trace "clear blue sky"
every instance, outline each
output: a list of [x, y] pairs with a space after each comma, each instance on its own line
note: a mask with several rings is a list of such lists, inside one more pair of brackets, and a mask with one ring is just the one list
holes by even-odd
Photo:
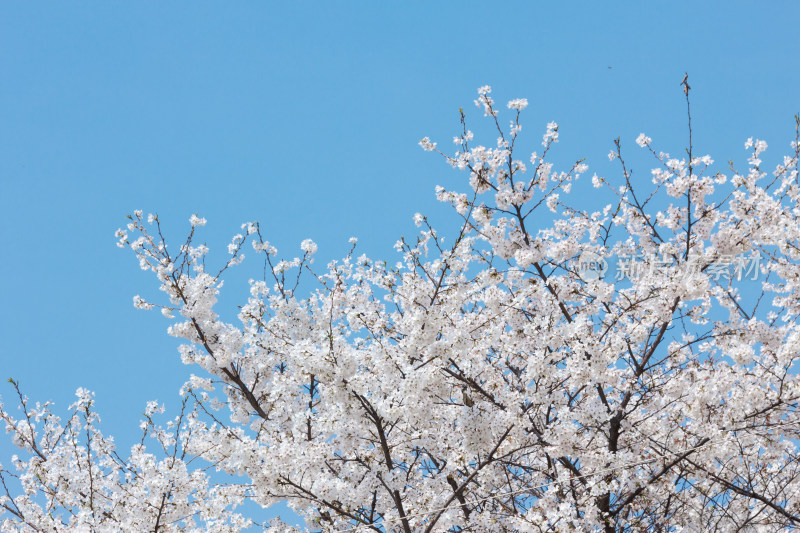
[[[271, 242], [291, 258], [302, 239], [312, 237], [320, 246], [320, 260], [343, 255], [353, 234], [367, 254], [392, 260], [394, 240], [415, 230], [410, 218], [416, 210], [436, 216], [444, 210], [432, 198], [435, 184], [454, 184], [461, 178], [416, 144], [426, 134], [446, 146], [458, 128], [457, 108], [464, 107], [473, 122], [482, 115], [472, 104], [477, 86], [492, 84], [498, 101], [527, 96], [524, 131], [536, 145], [547, 121], [559, 121], [561, 138], [557, 156], [565, 161], [587, 156], [591, 171], [613, 175], [606, 155], [619, 135], [630, 149], [640, 130], [677, 155], [685, 140], [685, 107], [679, 85], [685, 71], [691, 76], [696, 149], [721, 161], [744, 156], [743, 141], [751, 135], [768, 140], [773, 157], [788, 150], [794, 114], [800, 110], [800, 65], [797, 36], [800, 5], [794, 2], [532, 2], [528, 3], [364, 2], [129, 2], [36, 3], [0, 2], [0, 300], [0, 375], [16, 377], [31, 397], [69, 404], [78, 386], [94, 389], [106, 428], [126, 448], [138, 435], [137, 422], [147, 400], [157, 399], [176, 406], [178, 389], [192, 369], [182, 366], [161, 315], [132, 309], [132, 295], [154, 293], [154, 279], [140, 271], [131, 253], [116, 248], [113, 235], [133, 208], [159, 213], [175, 243], [182, 237], [192, 212], [208, 218], [206, 240], [219, 251], [243, 221], [260, 220]], [[223, 303], [236, 303], [241, 293], [228, 295]], [[11, 404], [9, 385], [0, 394]]]

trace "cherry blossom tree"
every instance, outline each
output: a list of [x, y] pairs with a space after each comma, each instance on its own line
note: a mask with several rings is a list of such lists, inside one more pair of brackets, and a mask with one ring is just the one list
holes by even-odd
[[[30, 405], [14, 381], [10, 380], [17, 392], [23, 416], [17, 419], [4, 409], [0, 411], [15, 444], [27, 452], [28, 458], [12, 457], [13, 471], [0, 470], [0, 480], [6, 496], [0, 496], [0, 504], [5, 512], [0, 523], [1, 531], [196, 531], [234, 532], [249, 526], [250, 521], [230, 510], [242, 502], [246, 493], [243, 486], [212, 484], [203, 470], [190, 466], [193, 456], [187, 456], [187, 444], [192, 439], [188, 429], [199, 412], [184, 399], [179, 415], [163, 429], [154, 423], [152, 416], [164, 408], [155, 402], [149, 402], [142, 424], [142, 442], [132, 448], [126, 459], [117, 454], [113, 439], [104, 437], [98, 428], [99, 419], [93, 408], [93, 394], [81, 388], [65, 422], [52, 412], [49, 404]], [[147, 452], [143, 442], [150, 436], [156, 443], [160, 456]], [[16, 497], [11, 494], [13, 481], [19, 484], [20, 492]]]
[[[151, 418], [161, 407], [151, 404], [142, 425], [146, 437], [125, 460], [99, 431], [90, 395], [84, 390], [63, 423], [46, 404], [31, 407], [21, 394], [22, 417], [1, 410], [8, 431], [29, 459], [14, 458], [3, 474], [2, 531], [234, 531], [251, 525], [234, 508], [246, 498], [265, 506], [284, 500], [316, 531], [432, 531], [772, 531], [800, 526], [799, 381], [796, 364], [800, 354], [800, 198], [798, 118], [790, 152], [770, 172], [761, 166], [765, 141], [747, 140], [748, 168], [716, 170], [710, 157], [694, 153], [689, 113], [686, 156], [672, 158], [643, 133], [635, 142], [655, 161], [650, 180], [634, 180], [618, 139], [608, 157], [620, 165], [617, 177], [587, 176], [584, 160], [557, 171], [547, 157], [560, 138], [558, 125], [549, 123], [538, 152], [521, 154], [521, 115], [528, 102], [517, 98], [501, 110], [484, 86], [475, 102], [498, 139], [478, 145], [463, 113], [452, 153], [425, 137], [419, 144], [466, 174], [465, 192], [437, 188], [437, 197], [456, 211], [461, 224], [442, 234], [417, 214], [418, 236], [396, 243], [400, 261], [393, 265], [357, 254], [355, 239], [347, 256], [320, 268], [314, 265], [315, 243], [304, 240], [300, 258], [281, 260], [257, 223], [246, 223], [232, 241], [221, 269], [208, 268], [209, 249], [198, 241], [205, 220], [193, 215], [187, 239], [177, 248], [167, 247], [158, 217], [135, 211], [117, 243], [134, 251], [142, 269], [152, 272], [165, 296], [162, 302], [135, 297], [136, 307], [159, 310], [173, 322], [168, 333], [184, 340], [179, 356], [196, 371], [182, 389], [182, 411], [162, 429]], [[227, 270], [241, 263], [251, 248], [264, 264], [233, 324], [222, 319], [217, 301]], [[247, 482], [229, 485], [210, 481], [205, 471], [210, 465]], [[609, 200], [595, 211], [580, 206], [587, 195]], [[620, 280], [605, 267], [631, 257]], [[291, 529], [278, 522], [264, 526], [273, 532]], [[690, 86], [683, 80], [688, 113]]]

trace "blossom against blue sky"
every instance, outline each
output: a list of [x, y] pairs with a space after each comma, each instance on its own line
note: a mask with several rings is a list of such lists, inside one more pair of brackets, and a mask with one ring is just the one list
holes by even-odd
[[434, 4], [425, 2], [393, 4], [129, 3], [95, 2], [81, 6], [4, 3], [0, 8], [0, 233], [3, 315], [0, 367], [33, 397], [69, 404], [77, 387], [95, 390], [107, 431], [127, 446], [136, 438], [138, 418], [150, 399], [173, 403], [187, 375], [160, 314], [136, 312], [131, 300], [148, 282], [128, 254], [114, 247], [114, 233], [133, 209], [157, 212], [175, 242], [189, 229], [192, 215], [209, 221], [203, 229], [210, 249], [222, 251], [243, 222], [259, 220], [266, 238], [289, 258], [302, 253], [301, 243], [311, 237], [321, 261], [346, 254], [353, 235], [367, 254], [394, 259], [392, 245], [400, 235], [414, 232], [413, 213], [438, 216], [434, 187], [460, 178], [432, 161], [417, 144], [425, 135], [438, 141], [457, 135], [458, 107], [476, 122], [483, 111], [472, 106], [476, 88], [490, 83], [499, 102], [526, 97], [525, 132], [535, 145], [551, 121], [559, 122], [559, 154], [566, 162], [585, 156], [590, 172], [611, 173], [607, 155], [617, 136], [632, 149], [639, 133], [678, 147], [685, 138], [685, 107], [679, 82], [688, 71], [692, 86], [696, 146], [718, 158], [743, 152], [743, 142], [752, 136], [769, 141], [781, 154], [793, 129], [792, 115], [800, 110], [796, 28], [800, 8], [788, 2], [754, 6], [745, 2], [599, 5], [594, 3]]

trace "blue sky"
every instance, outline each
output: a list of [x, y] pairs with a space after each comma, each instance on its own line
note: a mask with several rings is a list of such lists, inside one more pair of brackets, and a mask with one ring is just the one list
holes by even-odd
[[[13, 376], [31, 397], [69, 404], [78, 386], [94, 389], [106, 428], [126, 448], [136, 439], [138, 417], [149, 399], [177, 404], [177, 391], [191, 370], [181, 364], [162, 316], [133, 309], [132, 295], [156, 293], [154, 279], [140, 271], [131, 253], [116, 248], [113, 233], [134, 208], [160, 214], [174, 243], [184, 236], [192, 212], [208, 218], [205, 239], [219, 253], [242, 222], [259, 219], [268, 239], [289, 257], [297, 255], [300, 241], [311, 236], [320, 246], [320, 260], [343, 256], [353, 235], [367, 254], [392, 260], [395, 239], [415, 232], [411, 217], [417, 210], [445, 223], [447, 211], [433, 197], [434, 185], [465, 184], [462, 177], [416, 144], [426, 134], [445, 147], [458, 131], [458, 107], [464, 107], [473, 125], [482, 115], [472, 104], [477, 86], [491, 84], [498, 102], [525, 96], [531, 104], [522, 117], [531, 146], [537, 145], [548, 121], [560, 122], [560, 142], [555, 158], [565, 164], [585, 156], [592, 172], [614, 175], [606, 155], [619, 135], [629, 151], [641, 130], [675, 155], [685, 146], [685, 104], [679, 85], [685, 71], [691, 76], [695, 148], [721, 162], [746, 156], [742, 142], [751, 135], [768, 140], [773, 157], [786, 152], [800, 104], [800, 63], [797, 58], [798, 3], [658, 2], [437, 3], [85, 2], [80, 4], [3, 2], [0, 6], [0, 294], [2, 301], [0, 364], [3, 379]], [[243, 293], [232, 292], [222, 302], [235, 304]], [[0, 394], [11, 404], [9, 385]]]

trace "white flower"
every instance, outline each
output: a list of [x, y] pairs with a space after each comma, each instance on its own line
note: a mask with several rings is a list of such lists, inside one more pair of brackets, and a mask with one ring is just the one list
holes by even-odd
[[317, 251], [318, 247], [311, 239], [304, 239], [301, 244], [301, 248], [306, 254], [311, 255]]
[[192, 226], [192, 227], [203, 226], [204, 226], [207, 222], [205, 218], [200, 218], [195, 214], [193, 214], [190, 218], [190, 222]]
[[145, 412], [145, 416], [151, 416], [157, 413], [164, 413], [164, 407], [159, 405], [158, 401], [153, 400], [147, 402]]
[[413, 215], [413, 220], [416, 226], [418, 227], [422, 224], [424, 220], [424, 216], [423, 215], [419, 213], [415, 213], [414, 217]]
[[497, 112], [492, 107], [494, 103], [493, 99], [489, 96], [488, 96], [491, 91], [491, 87], [487, 85], [478, 89], [479, 97], [478, 99], [474, 100], [476, 107], [483, 107], [485, 116], [496, 116]]
[[755, 139], [755, 140], [751, 137], [746, 141], [745, 146], [746, 149], [753, 148], [754, 151], [750, 158], [748, 158], [748, 162], [755, 167], [759, 166], [762, 160], [757, 157], [767, 149], [767, 144], [764, 140]]
[[134, 307], [138, 309], [146, 310], [150, 310], [153, 306], [147, 302], [139, 295], [135, 295], [133, 298]]
[[608, 157], [609, 161], [613, 161], [616, 157], [616, 153], [612, 150], [608, 153]]
[[115, 237], [118, 239], [117, 246], [121, 248], [125, 247], [125, 245], [127, 242], [128, 236], [126, 231], [121, 229], [118, 229], [115, 233]]
[[598, 177], [595, 173], [592, 178], [592, 181], [593, 187], [598, 188], [602, 187], [602, 178]]
[[555, 122], [549, 122], [547, 125], [547, 130], [543, 137], [543, 143], [542, 143], [545, 147], [550, 143], [558, 142], [558, 124]]
[[649, 145], [652, 141], [651, 137], [647, 137], [644, 133], [640, 133], [636, 140], [636, 143], [641, 147], [645, 147]]
[[436, 143], [432, 143], [429, 138], [430, 137], [425, 137], [419, 141], [419, 145], [426, 151], [433, 151], [436, 147]]
[[509, 109], [513, 109], [519, 111], [524, 110], [528, 105], [528, 101], [524, 97], [520, 99], [514, 99], [508, 102], [507, 106]]
[[557, 206], [559, 199], [559, 195], [557, 194], [553, 194], [548, 197], [546, 202], [547, 206], [552, 212], [556, 212]]

